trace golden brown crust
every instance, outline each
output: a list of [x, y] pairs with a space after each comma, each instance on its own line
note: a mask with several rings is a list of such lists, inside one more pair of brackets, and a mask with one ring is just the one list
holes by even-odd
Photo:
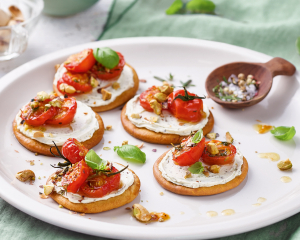
[[184, 195], [201, 196], [212, 195], [220, 193], [227, 191], [236, 187], [243, 182], [247, 175], [248, 169], [248, 165], [247, 160], [243, 156], [242, 174], [236, 177], [232, 180], [224, 184], [217, 185], [210, 187], [190, 188], [174, 184], [174, 183], [168, 181], [164, 178], [163, 177], [160, 170], [159, 169], [159, 164], [162, 160], [169, 150], [160, 156], [154, 164], [153, 169], [153, 173], [155, 178], [160, 185], [164, 188], [168, 190], [177, 194]]
[[[102, 112], [110, 110], [115, 108], [125, 103], [133, 97], [134, 97], [139, 87], [139, 79], [137, 74], [134, 68], [128, 64], [126, 63], [127, 66], [130, 67], [133, 73], [134, 85], [133, 87], [125, 91], [120, 95], [111, 103], [107, 105], [103, 106], [94, 107], [90, 107], [96, 112]], [[58, 91], [57, 87], [53, 82], [53, 89], [58, 95], [62, 96], [64, 94], [62, 94]]]
[[[153, 131], [149, 130], [145, 128], [139, 128], [137, 127], [130, 121], [126, 115], [126, 105], [125, 105], [122, 110], [121, 117], [122, 124], [124, 128], [128, 133], [134, 137], [142, 140], [147, 142], [159, 144], [179, 144], [186, 136], [182, 136], [174, 134], [169, 134], [157, 133]], [[207, 123], [203, 129], [203, 134], [205, 135], [211, 131], [213, 127], [214, 123], [214, 118], [211, 112], [210, 113]]]
[[[36, 153], [43, 154], [41, 155], [53, 156], [50, 151], [50, 146], [46, 144], [38, 142], [39, 141], [30, 138], [21, 133], [17, 128], [17, 123], [15, 119], [14, 118], [13, 125], [13, 131], [17, 139], [24, 147], [33, 152]], [[104, 132], [104, 125], [101, 117], [96, 113], [95, 114], [95, 115], [99, 124], [99, 129], [94, 132], [93, 137], [81, 143], [83, 144], [83, 145], [89, 149], [90, 149], [96, 145], [100, 142], [103, 136]], [[54, 148], [51, 149], [54, 154], [58, 154], [57, 150]], [[57, 148], [59, 148], [59, 150], [61, 150], [61, 146]]]
[[[71, 202], [66, 198], [55, 192], [52, 192], [49, 196], [59, 204], [72, 211], [86, 213], [97, 213], [106, 211], [120, 207], [126, 204], [131, 202], [136, 198], [139, 193], [140, 187], [140, 181], [137, 175], [131, 170], [129, 170], [133, 173], [134, 179], [134, 183], [122, 194], [118, 196], [110, 198], [106, 200], [90, 203], [84, 204], [86, 203], [73, 203]], [[52, 184], [51, 181], [51, 177], [55, 174], [53, 174], [47, 179], [47, 184]]]

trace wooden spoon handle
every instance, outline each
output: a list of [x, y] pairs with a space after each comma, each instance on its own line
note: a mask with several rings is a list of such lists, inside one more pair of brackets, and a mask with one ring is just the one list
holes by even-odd
[[274, 77], [278, 75], [284, 75], [291, 76], [295, 73], [296, 69], [295, 66], [286, 60], [285, 59], [278, 57], [276, 57], [263, 64], [262, 65], [268, 69], [272, 74], [273, 78]]

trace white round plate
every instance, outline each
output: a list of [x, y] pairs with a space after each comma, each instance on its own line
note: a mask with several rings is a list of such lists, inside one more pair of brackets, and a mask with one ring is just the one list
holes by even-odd
[[[19, 109], [41, 90], [51, 91], [55, 64], [63, 62], [68, 56], [84, 49], [107, 46], [123, 53], [127, 62], [133, 66], [141, 79], [146, 79], [147, 83], [140, 83], [139, 94], [150, 86], [162, 84], [152, 76], [168, 77], [171, 72], [174, 76], [174, 85], [179, 86], [181, 81], [192, 79], [196, 87], [188, 89], [200, 95], [206, 94], [204, 85], [207, 75], [215, 68], [223, 64], [236, 61], [267, 62], [271, 57], [254, 51], [221, 43], [186, 38], [149, 37], [151, 38], [131, 38], [110, 40], [90, 43], [52, 53], [29, 62], [11, 72], [1, 79], [0, 92], [1, 111], [0, 126], [0, 196], [9, 203], [30, 215], [54, 225], [83, 233], [111, 238], [134, 239], [161, 239], [166, 238], [187, 239], [212, 238], [236, 234], [259, 228], [279, 221], [299, 212], [300, 206], [300, 162], [299, 133], [292, 140], [284, 142], [273, 137], [271, 133], [259, 135], [254, 131], [253, 126], [258, 120], [276, 126], [295, 126], [296, 130], [300, 130], [299, 111], [300, 104], [299, 71], [292, 77], [275, 77], [272, 89], [266, 99], [254, 106], [241, 110], [231, 110], [223, 108], [210, 99], [203, 100], [211, 110], [215, 118], [214, 132], [220, 133], [219, 139], [225, 139], [225, 132], [230, 131], [236, 144], [247, 159], [249, 164], [248, 176], [238, 187], [227, 192], [212, 196], [198, 197], [176, 195], [162, 188], [153, 177], [152, 168], [157, 158], [170, 147], [146, 143], [143, 149], [148, 158], [144, 165], [130, 163], [130, 168], [136, 172], [141, 181], [141, 192], [133, 202], [117, 209], [102, 213], [84, 215], [72, 214], [66, 209], [58, 208], [58, 204], [51, 199], [40, 199], [39, 194], [42, 190], [39, 186], [45, 183], [47, 177], [56, 170], [49, 165], [60, 161], [55, 158], [34, 155], [19, 144], [12, 132], [12, 122]], [[105, 159], [125, 164], [113, 151], [113, 146], [120, 146], [123, 140], [128, 140], [130, 144], [138, 144], [142, 142], [132, 137], [124, 130], [120, 121], [120, 108], [100, 114], [105, 123], [113, 126], [113, 131], [105, 131], [104, 137], [100, 144], [93, 149]], [[125, 208], [140, 202], [149, 210], [168, 213], [171, 217], [170, 221], [144, 224], [135, 220]], [[274, 161], [259, 158], [257, 152], [275, 152], [281, 155], [281, 160], [289, 158], [293, 163], [293, 171], [279, 171]], [[34, 185], [20, 183], [15, 177], [16, 172], [26, 169], [32, 169], [37, 177]], [[233, 209], [236, 213], [230, 216], [222, 216], [221, 212], [226, 209]], [[253, 206], [260, 196], [268, 199], [257, 207]], [[206, 215], [206, 211], [217, 211], [219, 216], [211, 218]], [[291, 183], [284, 183], [279, 180], [284, 175], [292, 178]], [[31, 166], [27, 160], [35, 160], [35, 165]], [[102, 147], [111, 147], [110, 151], [105, 151]]]

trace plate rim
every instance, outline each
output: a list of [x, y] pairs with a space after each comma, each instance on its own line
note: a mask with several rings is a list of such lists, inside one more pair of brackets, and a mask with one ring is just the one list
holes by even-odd
[[[36, 200], [33, 199], [14, 188], [8, 183], [2, 175], [0, 175], [0, 197], [10, 204], [22, 211], [36, 218], [53, 225], [74, 231], [97, 236], [113, 238], [140, 239], [150, 239], [173, 238], [184, 238], [199, 239], [199, 236], [204, 239], [228, 236], [250, 231], [270, 225], [293, 215], [300, 211], [300, 203], [294, 200], [294, 204], [289, 204], [290, 208], [281, 208], [278, 211], [278, 206], [284, 205], [286, 207], [286, 203], [282, 203], [276, 205], [276, 211], [273, 211], [275, 206], [270, 205], [265, 207], [262, 217], [254, 220], [239, 222], [239, 226], [234, 229], [226, 227], [233, 226], [240, 219], [236, 216], [229, 217], [225, 225], [221, 222], [213, 224], [213, 229], [218, 229], [218, 231], [212, 231], [206, 224], [197, 228], [194, 226], [189, 227], [185, 226], [180, 228], [172, 227], [166, 227], [132, 226], [101, 222], [102, 227], [99, 232], [99, 222], [83, 218], [74, 225], [73, 216], [63, 212], [55, 211], [56, 221], [51, 216], [52, 208], [42, 204], [37, 204]], [[120, 38], [86, 43], [59, 50], [34, 59], [24, 64], [13, 70], [1, 78], [0, 93], [17, 78], [44, 64], [64, 55], [70, 54], [86, 47], [107, 46], [142, 44], [164, 44], [191, 45], [206, 47], [216, 49], [238, 52], [242, 54], [249, 54], [253, 58], [257, 58], [263, 61], [269, 61], [272, 57], [265, 54], [241, 47], [219, 42], [205, 40], [177, 37], [133, 37], [131, 38]], [[119, 231], [111, 232], [111, 228], [119, 227]], [[35, 204], [35, 208], [29, 208], [25, 206]], [[297, 69], [295, 76], [299, 79], [299, 73]], [[23, 201], [17, 201], [22, 197]], [[288, 202], [293, 201], [290, 198]], [[72, 221], [72, 225], [68, 224]], [[126, 236], [122, 235], [126, 232]]]

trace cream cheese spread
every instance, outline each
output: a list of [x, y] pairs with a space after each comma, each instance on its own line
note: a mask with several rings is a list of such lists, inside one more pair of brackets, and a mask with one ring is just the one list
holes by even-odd
[[[126, 65], [125, 65], [121, 74], [119, 78], [115, 82], [118, 82], [120, 86], [118, 89], [114, 89], [110, 86], [106, 88], [104, 88], [112, 94], [111, 98], [108, 100], [103, 100], [102, 98], [102, 94], [98, 92], [98, 90], [107, 85], [114, 82], [114, 81], [108, 81], [97, 79], [99, 83], [98, 87], [94, 88], [91, 92], [84, 94], [76, 95], [75, 98], [80, 101], [81, 101], [91, 107], [104, 106], [116, 101], [114, 100], [124, 92], [134, 86], [134, 82], [133, 73], [132, 69]], [[56, 86], [58, 81], [58, 80], [62, 78], [63, 74], [68, 71], [67, 70], [62, 63], [55, 74], [54, 83]]]
[[[209, 172], [209, 177], [205, 176], [203, 173], [199, 174], [191, 174], [191, 177], [185, 178], [188, 171], [189, 166], [182, 166], [176, 165], [172, 159], [172, 153], [173, 149], [171, 149], [162, 160], [159, 165], [159, 170], [161, 171], [162, 175], [166, 180], [171, 182], [175, 184], [191, 188], [208, 187], [224, 184], [232, 180], [237, 176], [242, 174], [241, 168], [243, 164], [243, 156], [239, 150], [237, 150], [233, 164], [221, 165], [220, 172], [218, 173], [213, 173]], [[204, 167], [209, 165], [202, 163]]]
[[[163, 111], [161, 115], [159, 116], [153, 112], [148, 112], [140, 105], [139, 96], [137, 95], [129, 101], [126, 106], [126, 115], [131, 122], [138, 128], [145, 128], [155, 132], [170, 134], [176, 134], [182, 136], [186, 136], [193, 132], [203, 128], [207, 124], [209, 115], [210, 113], [208, 107], [203, 103], [203, 110], [206, 114], [206, 118], [202, 119], [199, 123], [194, 123], [184, 122], [179, 120], [175, 117], [168, 111]], [[133, 118], [131, 114], [139, 114], [141, 118]], [[151, 117], [156, 117], [158, 118], [157, 122], [151, 122]]]
[[[52, 141], [54, 141], [57, 146], [62, 146], [68, 138], [76, 138], [79, 142], [83, 142], [91, 138], [96, 130], [99, 129], [99, 124], [95, 115], [96, 114], [91, 108], [79, 101], [77, 101], [77, 108], [76, 113], [72, 122], [66, 126], [67, 125], [58, 126], [48, 125], [46, 124], [41, 126], [35, 127], [29, 126], [25, 123], [21, 124], [22, 120], [20, 116], [21, 115], [21, 111], [16, 115], [17, 128], [21, 133], [30, 138], [42, 143], [53, 146], [54, 145]], [[35, 137], [37, 132], [43, 133], [43, 137]]]
[[[134, 178], [133, 173], [129, 170], [127, 169], [122, 172], [121, 171], [120, 182], [122, 186], [122, 187], [117, 190], [110, 193], [100, 198], [94, 198], [84, 197], [78, 194], [76, 194], [64, 191], [64, 189], [61, 185], [61, 182], [57, 182], [55, 186], [54, 191], [60, 194], [71, 202], [76, 203], [90, 203], [109, 199], [110, 198], [118, 196], [124, 193], [134, 182]], [[124, 167], [117, 164], [114, 164], [114, 167], [120, 170]]]

